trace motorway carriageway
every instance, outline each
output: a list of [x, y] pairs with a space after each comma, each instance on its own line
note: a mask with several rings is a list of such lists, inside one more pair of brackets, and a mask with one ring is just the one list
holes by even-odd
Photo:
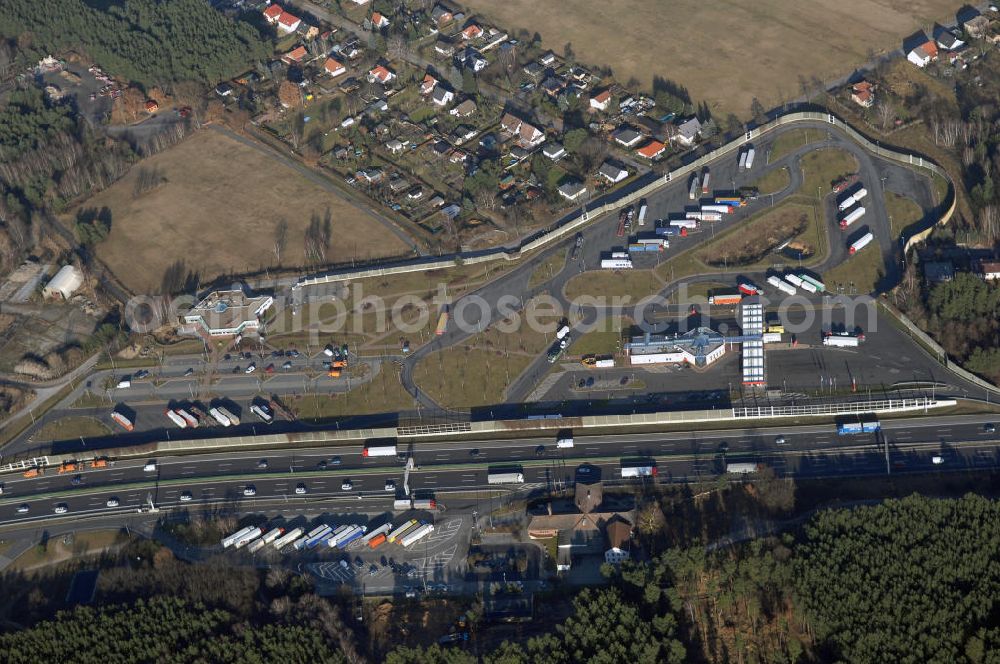
[[[411, 452], [419, 468], [410, 474], [411, 491], [437, 494], [448, 491], [516, 490], [518, 486], [490, 487], [486, 481], [487, 466], [523, 465], [527, 490], [571, 484], [576, 467], [584, 462], [599, 467], [606, 482], [618, 480], [622, 458], [656, 458], [661, 482], [684, 482], [719, 474], [727, 461], [759, 461], [788, 476], [811, 477], [885, 473], [884, 451], [872, 435], [838, 436], [832, 424], [799, 426], [690, 432], [577, 436], [575, 448], [558, 451], [552, 441], [538, 454], [539, 439], [419, 443], [411, 448], [400, 445], [398, 450]], [[403, 466], [395, 457], [362, 458], [359, 446], [292, 451], [259, 451], [158, 458], [156, 474], [142, 471], [146, 459], [121, 461], [108, 468], [61, 474], [51, 467], [43, 477], [30, 479], [7, 474], [0, 506], [0, 523], [20, 523], [52, 518], [54, 505], [64, 501], [70, 509], [65, 518], [90, 513], [133, 512], [145, 504], [149, 494], [158, 506], [233, 502], [245, 506], [292, 502], [303, 505], [333, 498], [357, 502], [358, 497], [387, 501], [395, 495], [384, 490], [385, 480], [394, 480], [398, 492], [402, 488]], [[996, 468], [999, 461], [1000, 438], [983, 430], [990, 415], [897, 419], [882, 422], [895, 472]], [[343, 463], [320, 470], [317, 464], [339, 454]], [[258, 491], [256, 497], [243, 497], [242, 490], [250, 484]], [[120, 502], [119, 508], [106, 508], [106, 500], [114, 495]], [[300, 481], [310, 492], [303, 497], [293, 493]], [[937, 454], [945, 458], [945, 464], [935, 467], [929, 459]], [[183, 490], [194, 494], [190, 503], [179, 503]], [[27, 514], [18, 514], [15, 508], [25, 502], [32, 508]], [[350, 491], [340, 489], [345, 478], [354, 483]], [[81, 475], [81, 486], [72, 487], [71, 477]], [[269, 461], [266, 469], [256, 468], [262, 457]], [[774, 441], [779, 434], [787, 440], [782, 446]]]

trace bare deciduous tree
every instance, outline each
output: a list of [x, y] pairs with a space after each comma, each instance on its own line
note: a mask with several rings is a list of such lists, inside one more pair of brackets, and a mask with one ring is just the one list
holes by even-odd
[[273, 247], [276, 265], [280, 265], [281, 256], [287, 244], [289, 224], [283, 217], [276, 222]]
[[878, 104], [876, 108], [877, 114], [880, 120], [881, 126], [883, 131], [887, 130], [895, 119], [895, 108], [888, 99], [882, 99]]

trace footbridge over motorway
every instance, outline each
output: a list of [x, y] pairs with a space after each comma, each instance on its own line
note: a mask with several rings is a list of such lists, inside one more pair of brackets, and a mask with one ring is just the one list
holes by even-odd
[[557, 413], [518, 420], [491, 420], [347, 430], [334, 430], [179, 440], [167, 439], [133, 446], [101, 447], [92, 439], [85, 449], [62, 453], [34, 453], [23, 458], [6, 459], [0, 467], [0, 473], [23, 472], [27, 469], [60, 466], [65, 463], [111, 456], [117, 459], [136, 458], [160, 455], [189, 455], [218, 453], [224, 451], [327, 447], [355, 445], [367, 440], [396, 439], [402, 444], [458, 438], [553, 437], [560, 430], [595, 433], [603, 431], [623, 432], [663, 429], [696, 431], [703, 427], [731, 424], [753, 426], [755, 422], [776, 424], [783, 420], [824, 419], [860, 414], [918, 414], [956, 405], [955, 400], [920, 398], [849, 401], [803, 405], [761, 406], [634, 414], [563, 417]]

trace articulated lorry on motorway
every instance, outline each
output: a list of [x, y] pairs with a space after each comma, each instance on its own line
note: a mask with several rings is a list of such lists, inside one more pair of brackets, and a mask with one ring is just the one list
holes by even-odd
[[865, 433], [874, 433], [880, 431], [880, 422], [873, 416], [864, 416], [856, 420], [842, 422], [837, 424], [837, 433], [840, 435], [847, 435]]
[[631, 478], [656, 477], [658, 473], [658, 469], [653, 461], [643, 462], [623, 462], [620, 469], [621, 477], [626, 479]]
[[373, 457], [393, 457], [397, 455], [397, 446], [393, 444], [394, 445], [369, 445], [362, 449], [362, 456], [366, 458]]
[[505, 472], [496, 472], [490, 471], [487, 478], [488, 484], [520, 484], [524, 483], [524, 476], [522, 472], [509, 471]]

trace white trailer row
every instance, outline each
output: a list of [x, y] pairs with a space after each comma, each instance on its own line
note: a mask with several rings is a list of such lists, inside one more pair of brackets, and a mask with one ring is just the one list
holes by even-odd
[[767, 278], [767, 283], [778, 290], [783, 292], [789, 295], [793, 295], [797, 292], [795, 287], [789, 283], [776, 276], [773, 275]]
[[600, 265], [601, 269], [610, 270], [616, 270], [633, 269], [633, 264], [630, 258], [612, 258], [610, 259], [602, 259]]
[[755, 157], [755, 148], [751, 146], [740, 153], [739, 162], [739, 169], [744, 169], [749, 170], [752, 168]]
[[853, 205], [860, 202], [866, 197], [868, 193], [866, 189], [862, 187], [859, 190], [843, 199], [838, 205], [840, 211], [845, 211]]

